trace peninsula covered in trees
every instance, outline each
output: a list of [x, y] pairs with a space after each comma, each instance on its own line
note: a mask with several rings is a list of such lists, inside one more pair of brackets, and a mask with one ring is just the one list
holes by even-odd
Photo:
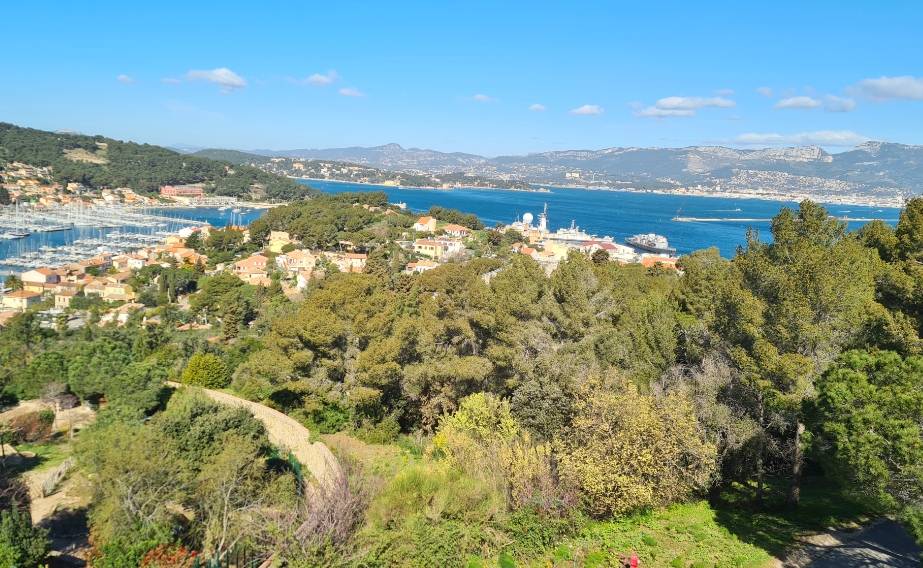
[[303, 197], [312, 193], [311, 189], [288, 178], [266, 172], [254, 167], [181, 154], [158, 146], [121, 141], [97, 135], [49, 132], [0, 122], [0, 171], [7, 164], [16, 162], [49, 169], [51, 178], [44, 181], [57, 183], [65, 187], [71, 182], [91, 189], [114, 188], [129, 188], [142, 194], [154, 194], [164, 185], [203, 183], [207, 193], [222, 196], [271, 200], [285, 200]]
[[[0, 334], [0, 382], [6, 402], [44, 398], [93, 408], [96, 422], [70, 437], [53, 438], [50, 417], [19, 418], [6, 430], [14, 448], [76, 456], [72, 474], [90, 487], [90, 497], [75, 510], [85, 512], [95, 566], [191, 566], [195, 555], [225, 559], [243, 549], [286, 566], [607, 566], [636, 554], [644, 566], [765, 566], [790, 554], [804, 535], [892, 514], [923, 538], [923, 269], [923, 200], [908, 201], [895, 228], [877, 220], [852, 233], [813, 201], [780, 212], [771, 222], [772, 241], [753, 233], [732, 260], [706, 249], [680, 258], [677, 271], [661, 265], [621, 264], [602, 254], [573, 251], [551, 271], [524, 252], [523, 235], [486, 228], [460, 212], [436, 208], [420, 219], [388, 204], [384, 193], [344, 194], [300, 201], [270, 210], [244, 232], [231, 228], [188, 237], [183, 244], [208, 260], [192, 264], [170, 260], [135, 271], [131, 279], [143, 304], [126, 318], [75, 329], [41, 325], [32, 309], [12, 318]], [[0, 550], [27, 567], [37, 565], [54, 521], [35, 527], [28, 521], [27, 462], [5, 478]], [[216, 401], [215, 396], [237, 397], [295, 420], [337, 457], [338, 474], [318, 476], [281, 447], [255, 413]], [[412, 239], [435, 242], [448, 230], [460, 230], [468, 255], [427, 265]], [[315, 264], [296, 287], [289, 266], [310, 254]], [[106, 307], [85, 299], [98, 314]]]
[[397, 185], [409, 187], [447, 189], [464, 187], [469, 188], [501, 189], [527, 191], [539, 191], [531, 184], [522, 180], [512, 179], [507, 176], [497, 176], [491, 177], [462, 172], [432, 172], [420, 170], [392, 170], [372, 167], [368, 165], [341, 161], [319, 160], [307, 160], [295, 158], [267, 156], [233, 150], [213, 149], [195, 151], [192, 155], [227, 161], [252, 166], [274, 174], [307, 179], [318, 179], [368, 184]]

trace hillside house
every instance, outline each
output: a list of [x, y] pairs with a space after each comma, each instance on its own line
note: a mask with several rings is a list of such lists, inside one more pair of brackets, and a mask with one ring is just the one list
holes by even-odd
[[323, 255], [332, 263], [337, 267], [340, 272], [353, 273], [358, 273], [363, 272], [367, 261], [367, 255], [363, 253], [352, 253], [324, 252]]
[[404, 270], [404, 273], [409, 274], [418, 274], [435, 268], [439, 266], [439, 263], [428, 259], [422, 259], [408, 263]]
[[281, 270], [291, 273], [296, 273], [302, 271], [312, 271], [316, 265], [317, 257], [310, 250], [304, 249], [298, 249], [287, 253], [278, 255], [275, 260], [277, 267]]
[[413, 226], [414, 231], [421, 232], [433, 232], [436, 230], [437, 220], [430, 216], [421, 216], [416, 222]]
[[126, 283], [115, 282], [110, 280], [111, 281], [106, 281], [101, 296], [105, 301], [124, 301], [129, 302], [133, 301], [136, 297], [134, 289]]
[[23, 312], [41, 301], [42, 297], [41, 293], [24, 290], [19, 290], [8, 293], [3, 296], [2, 303], [3, 308], [14, 311]]
[[448, 239], [417, 239], [414, 243], [413, 248], [414, 252], [419, 255], [425, 256], [433, 260], [440, 261], [461, 255], [464, 250], [464, 245], [459, 241]]
[[466, 227], [460, 225], [454, 224], [447, 224], [442, 228], [447, 235], [458, 238], [466, 238], [470, 236], [471, 230]]
[[255, 254], [234, 263], [232, 269], [235, 275], [246, 283], [258, 285], [268, 285], [268, 266], [269, 258], [260, 254]]
[[61, 280], [59, 272], [46, 267], [42, 267], [24, 272], [20, 277], [23, 284], [23, 289], [27, 291], [43, 294], [53, 288]]
[[84, 295], [102, 297], [106, 287], [106, 281], [102, 278], [93, 278], [86, 283], [83, 290]]
[[659, 266], [666, 269], [674, 270], [678, 270], [677, 265], [677, 258], [668, 256], [649, 254], [645, 254], [641, 256], [641, 265], [648, 268]]
[[77, 294], [75, 291], [63, 290], [54, 293], [54, 298], [55, 308], [61, 309], [65, 309], [70, 307], [71, 301]]

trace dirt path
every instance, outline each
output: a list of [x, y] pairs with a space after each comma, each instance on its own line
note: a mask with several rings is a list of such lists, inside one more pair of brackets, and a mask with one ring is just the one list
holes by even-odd
[[335, 478], [339, 471], [339, 463], [326, 445], [321, 442], [311, 443], [309, 430], [287, 415], [258, 403], [246, 400], [223, 392], [171, 382], [166, 383], [175, 388], [191, 388], [201, 391], [213, 400], [227, 405], [246, 408], [266, 427], [269, 439], [274, 445], [291, 451], [298, 461], [319, 481], [323, 483]]
[[851, 531], [841, 530], [832, 530], [807, 536], [803, 540], [802, 546], [794, 550], [784, 559], [777, 562], [774, 566], [788, 568], [867, 568], [883, 566], [900, 568], [921, 567], [920, 556], [923, 550], [903, 526], [893, 520], [885, 518], [875, 521], [860, 529]]
[[839, 543], [828, 547], [811, 562], [807, 564], [807, 568], [862, 568], [876, 566], [885, 566], [899, 568], [920, 567], [920, 556], [923, 551], [908, 532], [898, 523], [889, 519], [884, 519], [872, 524]]

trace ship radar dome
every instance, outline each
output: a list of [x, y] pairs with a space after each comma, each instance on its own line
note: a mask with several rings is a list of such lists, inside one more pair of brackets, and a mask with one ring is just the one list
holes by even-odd
[[523, 223], [528, 225], [532, 223], [533, 219], [534, 219], [532, 214], [527, 212], [523, 215], [522, 219]]

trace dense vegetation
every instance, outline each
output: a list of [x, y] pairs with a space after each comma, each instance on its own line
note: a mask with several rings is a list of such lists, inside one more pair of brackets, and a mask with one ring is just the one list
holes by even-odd
[[454, 209], [437, 206], [432, 206], [427, 214], [444, 222], [457, 224], [475, 230], [483, 229], [484, 225], [476, 215], [472, 214], [467, 214]]
[[197, 156], [255, 166], [272, 173], [288, 176], [323, 179], [357, 183], [380, 184], [395, 184], [412, 187], [431, 187], [440, 188], [444, 186], [515, 189], [520, 190], [529, 190], [533, 187], [527, 182], [514, 180], [489, 178], [460, 172], [448, 173], [424, 173], [376, 168], [360, 163], [325, 160], [311, 160], [277, 157], [271, 158], [233, 150], [213, 149], [206, 149], [193, 153]]
[[[0, 336], [0, 381], [7, 396], [25, 398], [64, 388], [89, 401], [107, 401], [95, 427], [81, 434], [78, 452], [96, 490], [89, 520], [104, 566], [129, 566], [151, 549], [225, 551], [239, 543], [276, 553], [292, 566], [471, 565], [568, 562], [604, 566], [635, 549], [649, 566], [760, 566], [791, 543], [797, 528], [823, 528], [853, 514], [894, 512], [923, 537], [923, 394], [923, 268], [923, 199], [908, 202], [896, 229], [877, 221], [852, 234], [814, 202], [781, 212], [773, 221], [771, 243], [754, 234], [731, 261], [708, 249], [682, 258], [683, 274], [572, 254], [550, 276], [530, 257], [508, 254], [508, 238], [487, 230], [475, 258], [412, 276], [400, 272], [408, 253], [394, 244], [414, 218], [387, 209], [384, 194], [340, 194], [277, 207], [251, 226], [250, 244], [223, 234], [197, 246], [239, 254], [264, 243], [270, 230], [285, 230], [308, 247], [335, 247], [346, 241], [371, 252], [365, 274], [329, 274], [292, 301], [276, 286], [257, 289], [225, 274], [207, 276], [191, 266], [138, 274], [161, 323], [69, 332], [40, 329], [28, 313], [14, 318]], [[294, 416], [339, 452], [348, 476], [324, 493], [300, 492], [298, 470], [273, 452], [260, 426], [246, 415], [184, 393], [167, 396], [164, 379], [230, 390]], [[178, 332], [173, 324], [195, 317], [221, 326], [221, 331]], [[170, 301], [190, 293], [187, 310]]]
[[245, 165], [235, 166], [228, 162], [185, 155], [157, 146], [120, 141], [103, 137], [64, 133], [55, 133], [0, 123], [0, 168], [5, 163], [17, 161], [40, 167], [51, 167], [53, 180], [60, 183], [76, 182], [92, 188], [128, 187], [142, 193], [155, 193], [163, 185], [205, 182], [208, 192], [223, 196], [280, 200], [297, 198], [313, 193], [309, 188], [292, 180]]
[[192, 156], [200, 157], [215, 160], [229, 162], [236, 165], [257, 164], [268, 162], [271, 158], [264, 156], [236, 150], [224, 149], [203, 149], [191, 153]]
[[397, 215], [391, 220], [383, 219], [380, 211], [373, 211], [368, 208], [382, 208], [387, 206], [387, 195], [383, 192], [366, 193], [344, 193], [333, 195], [324, 195], [313, 200], [293, 203], [285, 206], [274, 208], [252, 223], [250, 229], [251, 239], [258, 243], [264, 242], [272, 230], [288, 232], [308, 248], [333, 249], [339, 247], [339, 241], [347, 240], [356, 245], [370, 248], [375, 244], [384, 245], [392, 239], [400, 237], [402, 227], [409, 227], [413, 221], [408, 215]]

